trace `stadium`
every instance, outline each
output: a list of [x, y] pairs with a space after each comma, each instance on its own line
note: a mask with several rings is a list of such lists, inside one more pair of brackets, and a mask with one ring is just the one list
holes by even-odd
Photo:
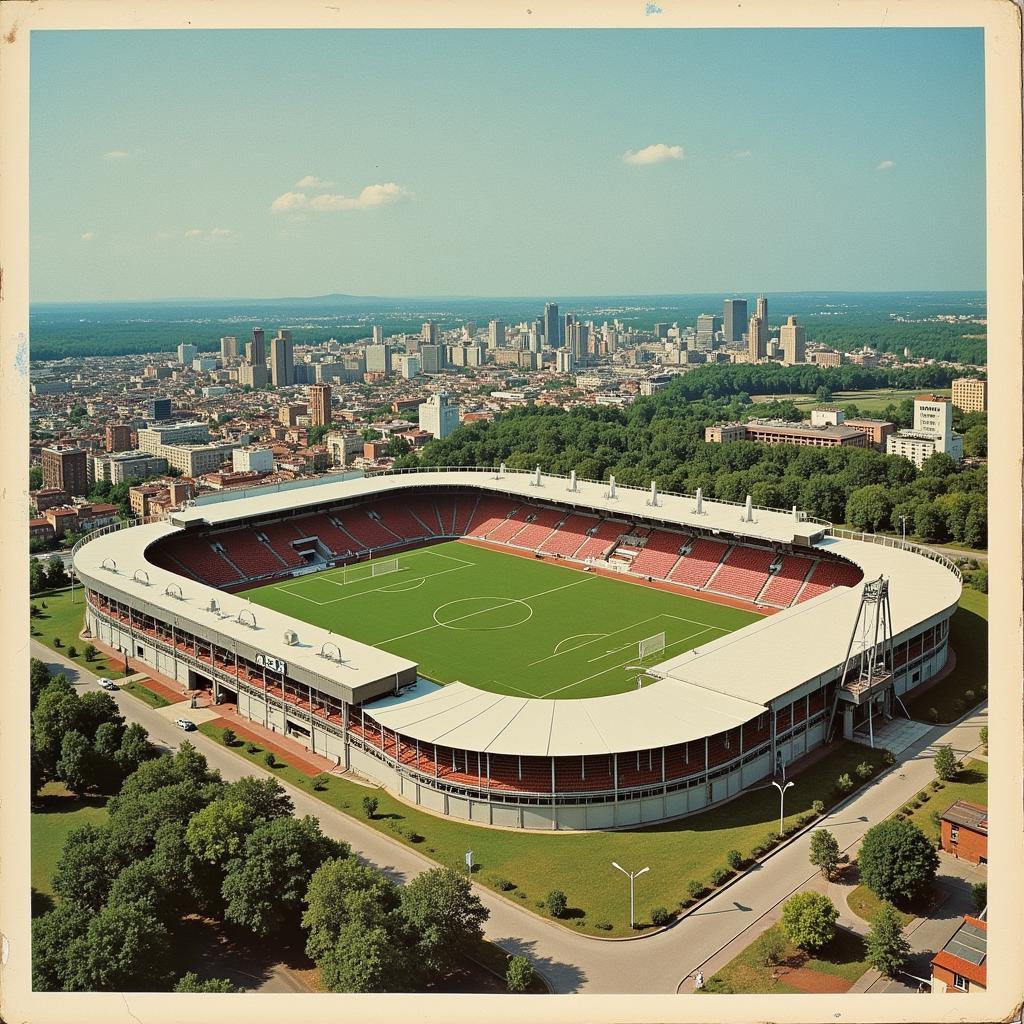
[[680, 817], [731, 798], [836, 737], [871, 739], [879, 722], [907, 714], [900, 699], [946, 666], [949, 623], [962, 591], [959, 570], [941, 555], [889, 538], [850, 534], [794, 509], [788, 511], [648, 490], [507, 468], [396, 471], [199, 501], [166, 520], [98, 531], [75, 545], [74, 568], [86, 591], [86, 629], [95, 637], [191, 690], [208, 689], [215, 701], [378, 783], [423, 809], [486, 825], [553, 830], [615, 829]]

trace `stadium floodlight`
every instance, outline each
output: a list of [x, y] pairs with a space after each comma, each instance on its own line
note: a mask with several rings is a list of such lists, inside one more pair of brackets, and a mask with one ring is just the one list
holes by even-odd
[[779, 832], [781, 837], [784, 824], [784, 795], [786, 790], [796, 784], [793, 781], [789, 781], [784, 784], [781, 784], [773, 779], [771, 784], [776, 787], [780, 793], [780, 825]]
[[611, 865], [617, 869], [628, 877], [630, 881], [630, 929], [633, 930], [635, 926], [634, 920], [635, 918], [634, 909], [635, 905], [634, 896], [634, 883], [636, 878], [649, 871], [649, 866], [635, 872], [628, 871], [622, 867], [618, 863], [613, 861]]

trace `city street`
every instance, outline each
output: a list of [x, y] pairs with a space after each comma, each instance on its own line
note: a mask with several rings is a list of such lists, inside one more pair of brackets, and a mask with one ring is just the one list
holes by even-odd
[[[809, 833], [804, 834], [670, 929], [644, 939], [632, 940], [633, 946], [583, 937], [529, 913], [480, 886], [477, 891], [491, 915], [486, 927], [486, 937], [511, 952], [529, 956], [557, 993], [675, 993], [683, 980], [794, 892], [821, 879], [808, 862]], [[853, 849], [869, 826], [914, 795], [934, 777], [932, 759], [936, 745], [948, 742], [960, 757], [978, 746], [978, 729], [987, 723], [987, 709], [984, 705], [961, 724], [935, 727], [902, 754], [902, 763], [825, 816], [820, 823], [834, 833], [843, 849]], [[401, 882], [434, 865], [424, 857], [301, 791], [286, 785], [298, 814], [315, 814], [327, 834], [349, 842], [356, 854]], [[168, 749], [176, 748], [185, 735], [165, 715], [123, 692], [113, 694], [125, 718], [145, 725], [154, 741]], [[187, 737], [228, 780], [262, 771], [203, 735], [192, 732]], [[96, 679], [33, 640], [31, 653], [80, 684], [94, 687]], [[622, 970], [625, 956], [629, 956], [629, 971]]]

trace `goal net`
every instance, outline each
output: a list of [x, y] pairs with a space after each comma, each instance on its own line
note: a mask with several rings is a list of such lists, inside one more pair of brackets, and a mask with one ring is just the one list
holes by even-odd
[[638, 657], [641, 660], [659, 653], [665, 650], [666, 646], [665, 632], [662, 632], [653, 636], [640, 640], [638, 646]]
[[358, 563], [345, 566], [343, 572], [343, 582], [347, 584], [359, 582], [380, 576], [386, 575], [400, 571], [402, 567], [397, 557], [368, 563]]

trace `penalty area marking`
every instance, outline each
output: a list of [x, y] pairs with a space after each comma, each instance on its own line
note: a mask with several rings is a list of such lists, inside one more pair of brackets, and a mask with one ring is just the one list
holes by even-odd
[[[582, 633], [567, 637], [557, 643], [554, 648], [552, 656], [556, 656], [561, 653], [560, 648], [569, 641], [576, 640], [587, 637], [599, 639], [609, 635], [605, 633]], [[588, 640], [584, 644], [580, 644], [567, 649], [564, 653], [574, 650], [581, 646], [585, 646], [592, 641]]]
[[412, 580], [377, 588], [378, 592], [385, 594], [394, 594], [411, 592], [420, 588], [426, 583], [427, 577], [421, 577]]

